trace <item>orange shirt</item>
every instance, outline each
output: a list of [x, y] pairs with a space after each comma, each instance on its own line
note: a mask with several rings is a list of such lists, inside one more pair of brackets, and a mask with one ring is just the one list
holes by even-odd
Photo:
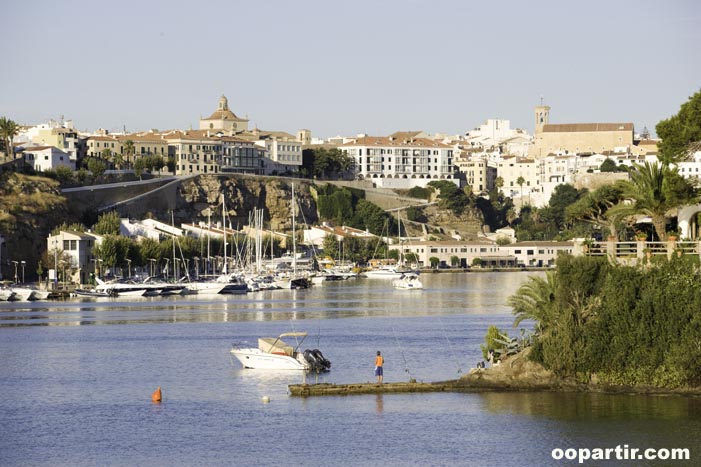
[[383, 366], [384, 360], [382, 356], [378, 355], [379, 356], [376, 356], [375, 366]]

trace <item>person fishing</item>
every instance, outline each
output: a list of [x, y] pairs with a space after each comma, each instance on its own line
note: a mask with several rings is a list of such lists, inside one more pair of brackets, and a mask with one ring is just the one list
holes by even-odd
[[384, 359], [382, 356], [380, 351], [377, 351], [377, 353], [375, 361], [375, 369], [374, 373], [377, 378], [377, 383], [382, 385], [383, 381], [383, 371]]

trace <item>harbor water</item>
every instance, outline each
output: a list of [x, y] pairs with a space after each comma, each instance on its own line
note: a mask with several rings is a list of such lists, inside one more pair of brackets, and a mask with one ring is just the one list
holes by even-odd
[[[693, 397], [550, 393], [398, 394], [300, 398], [288, 396], [287, 385], [306, 382], [352, 383], [373, 381], [374, 356], [379, 349], [385, 358], [385, 381], [438, 381], [458, 378], [482, 359], [480, 347], [488, 326], [493, 323], [517, 336], [506, 300], [528, 277], [527, 272], [423, 274], [424, 291], [395, 291], [389, 281], [361, 279], [328, 283], [305, 290], [278, 290], [234, 296], [73, 299], [62, 301], [0, 303], [0, 465], [7, 466], [449, 466], [664, 466], [701, 465], [701, 399]], [[332, 363], [331, 372], [317, 376], [243, 369], [229, 355], [230, 345], [292, 331], [309, 332], [302, 348], [319, 348]], [[642, 449], [689, 448], [690, 460], [570, 460], [553, 458], [553, 450], [614, 448], [618, 445]], [[163, 402], [151, 403], [151, 392], [161, 386]]]

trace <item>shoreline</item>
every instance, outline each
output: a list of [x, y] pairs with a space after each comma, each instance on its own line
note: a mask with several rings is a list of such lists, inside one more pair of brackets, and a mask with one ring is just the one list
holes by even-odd
[[560, 377], [538, 364], [528, 361], [523, 353], [506, 359], [503, 363], [484, 369], [471, 369], [470, 373], [455, 380], [432, 382], [392, 382], [380, 384], [368, 382], [364, 383], [336, 384], [326, 383], [289, 385], [288, 390], [291, 396], [299, 397], [353, 395], [411, 393], [446, 392], [481, 393], [486, 392], [575, 392], [586, 393], [671, 396], [701, 396], [701, 387], [672, 389], [646, 386], [617, 385], [594, 383], [583, 383]]

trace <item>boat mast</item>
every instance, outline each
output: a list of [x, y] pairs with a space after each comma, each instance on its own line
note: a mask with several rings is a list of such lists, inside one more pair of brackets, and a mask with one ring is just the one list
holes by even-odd
[[293, 274], [296, 278], [296, 248], [295, 213], [296, 207], [294, 187], [294, 183], [291, 184], [292, 190], [292, 233], [293, 255], [292, 263], [293, 265]]
[[224, 235], [224, 242], [223, 261], [222, 274], [227, 274], [227, 230], [226, 226], [225, 203], [225, 198], [222, 192], [222, 223]]
[[173, 265], [173, 281], [177, 283], [176, 270], [176, 255], [175, 240], [176, 240], [174, 224], [174, 212], [175, 211], [171, 210], [171, 219], [172, 235], [171, 239], [172, 241]]

